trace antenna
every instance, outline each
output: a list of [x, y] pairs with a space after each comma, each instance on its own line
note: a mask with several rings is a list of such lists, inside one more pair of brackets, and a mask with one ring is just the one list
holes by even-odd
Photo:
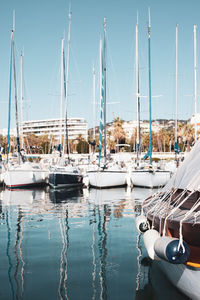
[[136, 22], [137, 26], [139, 22], [139, 14], [137, 10], [137, 24]]
[[13, 10], [13, 26], [12, 30], [14, 33], [15, 29], [15, 10]]
[[69, 7], [69, 17], [70, 19], [72, 14], [71, 9], [71, 2], [70, 0]]
[[151, 23], [150, 12], [150, 7], [148, 8], [149, 20], [149, 29], [151, 27]]
[[104, 16], [104, 31], [106, 28], [106, 18]]

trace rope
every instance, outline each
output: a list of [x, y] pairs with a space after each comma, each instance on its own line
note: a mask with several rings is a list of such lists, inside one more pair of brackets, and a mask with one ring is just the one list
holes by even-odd
[[[174, 213], [179, 207], [183, 205], [184, 202], [188, 200], [188, 198], [196, 191], [192, 191], [187, 197], [182, 200], [184, 201], [182, 201], [175, 207], [171, 211], [165, 219], [163, 232], [163, 236], [166, 230], [166, 224], [167, 220], [170, 216], [174, 214]], [[176, 202], [182, 197], [183, 191], [180, 196], [179, 194], [179, 197]], [[185, 192], [188, 190], [184, 190]]]
[[200, 206], [200, 197], [195, 204], [193, 206], [185, 215], [181, 220], [180, 222], [179, 233], [179, 239], [178, 250], [179, 250], [181, 246], [184, 250], [185, 251], [183, 244], [183, 236], [182, 232], [183, 222], [185, 220], [195, 211], [198, 206]]

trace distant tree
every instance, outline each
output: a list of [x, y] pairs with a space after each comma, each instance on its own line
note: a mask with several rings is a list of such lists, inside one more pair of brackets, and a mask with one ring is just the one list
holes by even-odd
[[113, 132], [114, 140], [116, 144], [122, 144], [122, 143], [124, 144], [126, 140], [126, 134], [123, 128], [123, 124], [125, 122], [118, 117], [113, 120], [113, 129], [114, 127]]
[[80, 140], [77, 145], [76, 148], [76, 149], [79, 154], [82, 153], [89, 153], [89, 146], [88, 142], [84, 140]]

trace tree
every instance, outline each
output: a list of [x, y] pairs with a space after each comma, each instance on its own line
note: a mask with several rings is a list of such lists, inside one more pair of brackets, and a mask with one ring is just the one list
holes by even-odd
[[118, 117], [113, 120], [113, 132], [114, 140], [116, 144], [124, 144], [126, 139], [126, 135], [124, 130], [123, 128], [123, 124], [125, 122]]
[[82, 153], [89, 153], [89, 145], [87, 141], [84, 140], [80, 140], [82, 141], [79, 141], [76, 147], [76, 149], [79, 154]]

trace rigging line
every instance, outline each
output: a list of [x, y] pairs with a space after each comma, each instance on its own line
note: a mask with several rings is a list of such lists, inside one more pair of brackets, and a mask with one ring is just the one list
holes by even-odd
[[[195, 193], [195, 190], [191, 191], [188, 195], [189, 196], [187, 196], [176, 206], [172, 209], [165, 219], [164, 223], [164, 227], [163, 232], [165, 232], [166, 228], [166, 223], [170, 216], [172, 216], [177, 209], [185, 203], [183, 202], [186, 202], [191, 195]], [[179, 196], [181, 197], [178, 197], [176, 202], [179, 202], [177, 201], [181, 200], [182, 195]], [[187, 190], [186, 189], [183, 191], [187, 193]]]
[[183, 234], [182, 230], [183, 226], [183, 221], [187, 219], [189, 216], [190, 215], [195, 211], [200, 204], [200, 197], [195, 204], [193, 206], [185, 215], [183, 218], [183, 219], [180, 220], [179, 235], [179, 240], [178, 249], [179, 251], [180, 247], [182, 248], [185, 253], [185, 248], [183, 242]]

